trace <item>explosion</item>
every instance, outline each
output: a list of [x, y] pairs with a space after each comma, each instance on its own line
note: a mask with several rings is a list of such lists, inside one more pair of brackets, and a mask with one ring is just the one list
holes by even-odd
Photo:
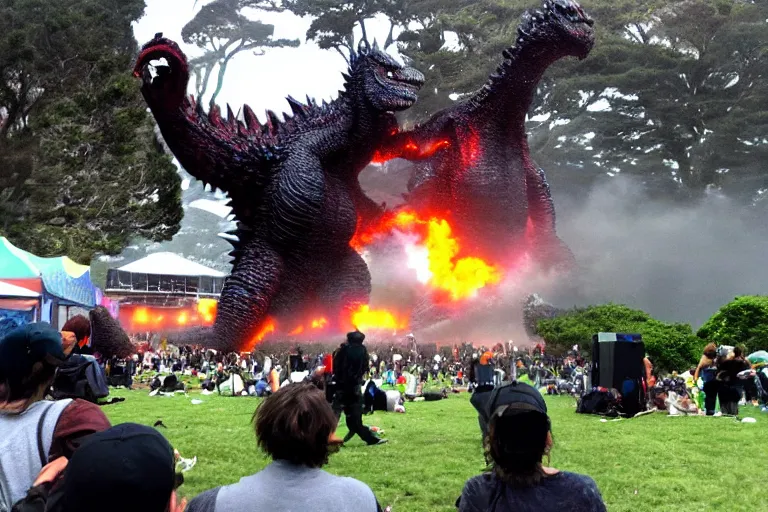
[[395, 331], [399, 329], [404, 329], [408, 327], [408, 320], [404, 318], [400, 318], [397, 314], [386, 310], [371, 310], [369, 305], [361, 305], [350, 314], [350, 321], [353, 327], [363, 332], [376, 329], [386, 329]]
[[217, 309], [217, 302], [215, 299], [205, 298], [201, 298], [198, 300], [197, 309], [198, 313], [200, 314], [205, 324], [212, 324], [215, 320]]
[[350, 244], [357, 251], [394, 231], [417, 237], [416, 243], [406, 243], [405, 250], [408, 260], [408, 267], [414, 270], [419, 281], [426, 284], [441, 296], [445, 296], [454, 302], [474, 297], [481, 288], [501, 282], [502, 272], [496, 265], [490, 264], [478, 257], [468, 256], [460, 257], [461, 247], [457, 238], [453, 234], [448, 220], [435, 217], [425, 220], [412, 211], [403, 210], [395, 214], [385, 215], [378, 224], [363, 231], [358, 230]]

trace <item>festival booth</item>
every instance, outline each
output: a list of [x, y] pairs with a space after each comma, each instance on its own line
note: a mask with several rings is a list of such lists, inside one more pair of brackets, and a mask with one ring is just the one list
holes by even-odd
[[17, 248], [4, 237], [0, 237], [0, 281], [5, 284], [0, 291], [0, 321], [11, 318], [18, 326], [33, 321], [49, 322], [57, 329], [70, 318], [78, 314], [88, 315], [89, 310], [104, 302], [100, 290], [92, 284], [90, 277], [90, 268], [76, 263], [67, 257], [42, 258]]
[[168, 252], [153, 253], [142, 259], [119, 268], [108, 270], [105, 295], [120, 304], [119, 315], [120, 322], [129, 333], [146, 335], [148, 341], [158, 333], [165, 333], [183, 330], [188, 328], [212, 325], [215, 318], [216, 305], [223, 286], [226, 274]]

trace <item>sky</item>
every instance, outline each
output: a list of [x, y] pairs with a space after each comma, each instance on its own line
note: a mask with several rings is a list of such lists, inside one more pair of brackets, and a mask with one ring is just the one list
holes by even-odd
[[[318, 100], [330, 100], [335, 98], [343, 82], [341, 74], [346, 68], [346, 61], [334, 50], [322, 50], [313, 42], [307, 42], [305, 36], [311, 22], [310, 17], [301, 18], [287, 12], [277, 13], [250, 11], [255, 14], [254, 18], [275, 25], [274, 38], [299, 39], [301, 43], [300, 48], [279, 48], [267, 49], [265, 55], [259, 57], [245, 51], [233, 59], [228, 67], [224, 86], [217, 102], [223, 105], [229, 103], [235, 112], [245, 103], [250, 105], [262, 121], [266, 120], [264, 111], [269, 108], [277, 112], [291, 112], [285, 98], [288, 94], [302, 100], [308, 94]], [[201, 54], [197, 47], [184, 44], [181, 37], [182, 28], [206, 2], [199, 2], [194, 9], [195, 0], [148, 0], [144, 17], [134, 24], [134, 33], [140, 45], [152, 39], [155, 33], [163, 32], [164, 36], [177, 42], [189, 58]], [[366, 21], [369, 37], [384, 41], [388, 32], [389, 24], [384, 16]], [[388, 51], [399, 58], [394, 44]]]

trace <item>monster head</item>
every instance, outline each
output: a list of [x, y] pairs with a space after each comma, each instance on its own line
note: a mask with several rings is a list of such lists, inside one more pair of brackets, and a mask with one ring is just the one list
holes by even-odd
[[550, 45], [561, 54], [574, 56], [583, 59], [590, 53], [595, 41], [595, 36], [593, 28], [594, 22], [575, 0], [545, 0], [542, 9], [526, 13], [518, 30], [519, 35], [518, 46], [534, 44]]
[[405, 110], [414, 104], [417, 99], [417, 92], [424, 83], [424, 76], [418, 71], [410, 67], [406, 67], [399, 63], [391, 56], [379, 48], [375, 41], [372, 47], [365, 42], [361, 42], [357, 52], [352, 54], [347, 78], [347, 91], [350, 92], [350, 87], [355, 88], [357, 98], [361, 98], [379, 112], [391, 112]]

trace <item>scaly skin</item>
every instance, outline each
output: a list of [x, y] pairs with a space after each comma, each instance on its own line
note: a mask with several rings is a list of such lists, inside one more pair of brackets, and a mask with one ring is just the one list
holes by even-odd
[[448, 215], [467, 254], [477, 255], [506, 267], [514, 264], [516, 258], [526, 252], [545, 267], [570, 267], [573, 258], [571, 252], [557, 236], [555, 229], [555, 211], [545, 174], [531, 159], [525, 129], [525, 118], [542, 75], [553, 62], [568, 56], [586, 58], [594, 43], [593, 22], [573, 0], [546, 0], [542, 11], [527, 12], [518, 30], [516, 45], [504, 51], [504, 61], [481, 90], [465, 100], [435, 114], [427, 121], [411, 130], [397, 134], [380, 150], [379, 159], [401, 157], [417, 161], [409, 186], [408, 205], [424, 215]]
[[[373, 219], [383, 210], [362, 192], [357, 178], [383, 140], [397, 130], [393, 112], [411, 107], [424, 78], [419, 71], [402, 66], [376, 47], [361, 46], [351, 60], [345, 85], [337, 100], [321, 106], [310, 100], [305, 105], [288, 97], [294, 116], [281, 121], [274, 113], [268, 111], [268, 122], [262, 126], [250, 108], [244, 107], [244, 124], [229, 109], [226, 121], [214, 105], [206, 116], [201, 105], [186, 95], [189, 73], [186, 57], [176, 44], [159, 35], [142, 49], [134, 72], [143, 82], [142, 91], [169, 147], [189, 174], [229, 193], [237, 224], [233, 272], [227, 280], [221, 295], [214, 330], [216, 348], [230, 351], [249, 347], [269, 316], [286, 327], [310, 314], [320, 314], [333, 321], [368, 300], [372, 278], [364, 261], [349, 245], [360, 218], [365, 222]], [[165, 57], [167, 65], [150, 64]]]

